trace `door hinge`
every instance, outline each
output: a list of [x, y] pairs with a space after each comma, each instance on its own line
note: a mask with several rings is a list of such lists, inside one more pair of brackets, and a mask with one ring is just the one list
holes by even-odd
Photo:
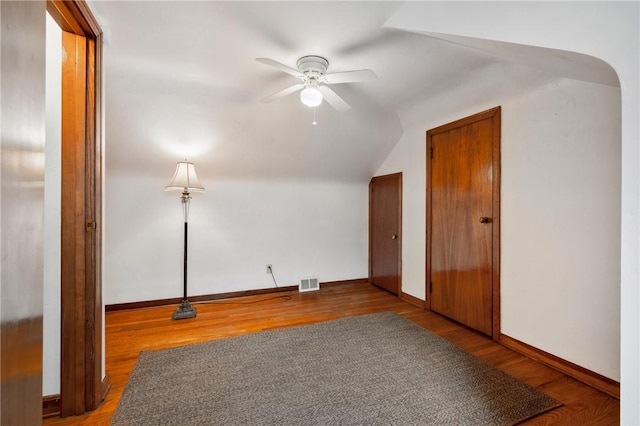
[[93, 230], [97, 228], [97, 224], [96, 224], [95, 220], [91, 219], [87, 218], [89, 219], [86, 219], [86, 229], [89, 230]]
[[432, 145], [430, 148], [430, 154], [429, 152], [430, 158], [431, 159], [433, 159], [434, 151], [434, 149]]
[[429, 292], [431, 295], [433, 288], [433, 284], [431, 281], [429, 284]]

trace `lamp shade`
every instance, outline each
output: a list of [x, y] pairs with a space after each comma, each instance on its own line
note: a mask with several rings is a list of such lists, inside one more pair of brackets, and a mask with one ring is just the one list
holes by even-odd
[[174, 175], [169, 184], [165, 187], [165, 191], [177, 190], [191, 192], [203, 192], [206, 190], [199, 181], [195, 171], [195, 166], [193, 163], [184, 161], [185, 162], [178, 162]]
[[300, 96], [301, 102], [305, 105], [309, 107], [315, 107], [321, 104], [323, 97], [322, 93], [318, 90], [317, 86], [309, 85], [300, 92]]

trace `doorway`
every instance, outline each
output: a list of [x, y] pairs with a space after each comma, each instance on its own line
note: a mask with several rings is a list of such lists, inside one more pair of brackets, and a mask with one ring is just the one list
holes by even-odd
[[399, 296], [401, 288], [401, 246], [402, 234], [402, 173], [396, 173], [372, 178], [369, 185], [369, 282]]
[[497, 340], [499, 336], [499, 301], [500, 181], [500, 106], [427, 131], [427, 207], [426, 290], [429, 309], [477, 330]]
[[62, 31], [61, 95], [60, 182], [61, 191], [60, 206], [60, 233], [61, 237], [60, 258], [60, 398], [44, 402], [51, 403], [52, 407], [45, 407], [45, 414], [76, 415], [95, 409], [103, 399], [109, 387], [104, 372], [102, 360], [102, 322], [103, 314], [101, 280], [101, 116], [101, 31], [86, 2], [79, 0], [60, 2], [48, 0], [47, 11]]

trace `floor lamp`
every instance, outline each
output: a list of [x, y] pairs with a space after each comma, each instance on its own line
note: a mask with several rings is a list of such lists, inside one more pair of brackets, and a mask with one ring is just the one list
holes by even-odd
[[173, 314], [172, 319], [174, 320], [192, 318], [196, 317], [196, 309], [189, 303], [187, 295], [187, 252], [188, 230], [188, 220], [190, 201], [190, 192], [204, 192], [205, 188], [200, 183], [195, 172], [195, 168], [194, 164], [185, 160], [184, 162], [178, 162], [174, 175], [169, 184], [165, 187], [165, 191], [182, 191], [181, 200], [184, 222], [184, 253], [183, 276], [183, 299], [179, 307]]

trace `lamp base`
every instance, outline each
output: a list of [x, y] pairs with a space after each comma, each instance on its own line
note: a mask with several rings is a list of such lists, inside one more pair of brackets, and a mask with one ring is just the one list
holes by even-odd
[[187, 299], [183, 299], [180, 305], [174, 313], [173, 312], [172, 319], [175, 320], [192, 318], [196, 318], [196, 310], [190, 303]]

